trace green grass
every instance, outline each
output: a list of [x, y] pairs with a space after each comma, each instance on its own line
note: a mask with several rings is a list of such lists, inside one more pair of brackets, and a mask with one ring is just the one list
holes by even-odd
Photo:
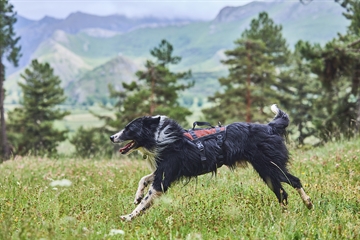
[[[301, 178], [305, 189], [312, 198], [315, 206], [315, 210], [308, 210], [303, 204], [296, 191], [289, 186], [285, 187], [289, 195], [289, 204], [286, 212], [281, 210], [274, 195], [259, 178], [251, 167], [232, 172], [225, 167], [219, 169], [217, 177], [213, 177], [209, 174], [202, 176], [186, 185], [182, 183], [174, 184], [167, 194], [163, 195], [146, 214], [142, 215], [130, 222], [122, 222], [118, 216], [132, 212], [134, 207], [132, 203], [138, 180], [149, 171], [142, 160], [132, 160], [119, 156], [111, 160], [77, 159], [53, 159], [30, 157], [17, 158], [0, 165], [0, 239], [359, 239], [360, 235], [360, 139], [348, 142], [331, 143], [321, 148], [306, 151], [292, 150], [292, 163], [289, 168], [293, 174]], [[69, 179], [73, 184], [69, 187], [51, 187], [50, 182], [60, 179]], [[109, 236], [111, 229], [120, 229], [124, 231], [123, 235]]]

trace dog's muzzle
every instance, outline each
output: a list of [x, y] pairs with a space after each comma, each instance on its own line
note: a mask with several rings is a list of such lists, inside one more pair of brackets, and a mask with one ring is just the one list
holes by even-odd
[[121, 136], [121, 135], [123, 131], [121, 131], [117, 133], [111, 136], [110, 135], [110, 140], [114, 143], [118, 143], [122, 141], [118, 138]]
[[[136, 149], [138, 145], [137, 144], [134, 140], [124, 140], [129, 142], [119, 149], [119, 152], [122, 154], [126, 154], [130, 152], [132, 151], [130, 150]], [[110, 135], [110, 140], [114, 143], [121, 143], [125, 141], [121, 139], [120, 138], [123, 133], [123, 130], [119, 132], [111, 136]]]

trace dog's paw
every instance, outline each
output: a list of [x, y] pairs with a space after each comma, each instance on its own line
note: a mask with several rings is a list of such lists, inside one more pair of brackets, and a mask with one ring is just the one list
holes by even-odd
[[144, 194], [142, 193], [138, 193], [135, 195], [134, 204], [137, 205], [142, 201], [142, 200], [144, 196]]
[[304, 203], [309, 210], [310, 210], [314, 208], [314, 206], [310, 198], [309, 198], [305, 200]]
[[141, 197], [137, 198], [135, 198], [134, 203], [136, 205], [138, 205], [141, 201], [143, 198]]
[[280, 203], [280, 207], [282, 211], [283, 212], [287, 212], [287, 200], [286, 203], [284, 201]]
[[131, 214], [126, 215], [120, 216], [120, 219], [124, 221], [131, 221], [133, 217], [133, 215]]

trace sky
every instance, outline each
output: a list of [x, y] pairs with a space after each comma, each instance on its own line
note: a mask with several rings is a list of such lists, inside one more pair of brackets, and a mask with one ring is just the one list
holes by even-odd
[[134, 17], [155, 16], [165, 18], [175, 18], [177, 17], [204, 20], [210, 20], [214, 19], [221, 9], [226, 6], [240, 6], [252, 1], [250, 0], [10, 0], [9, 2], [13, 5], [16, 12], [22, 16], [34, 20], [38, 20], [46, 16], [51, 16], [57, 18], [65, 18], [71, 13], [79, 11], [92, 14], [103, 16], [114, 14], [121, 14], [130, 17]]

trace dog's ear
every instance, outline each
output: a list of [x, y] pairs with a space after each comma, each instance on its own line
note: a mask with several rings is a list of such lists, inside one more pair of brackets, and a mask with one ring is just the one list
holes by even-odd
[[145, 125], [150, 126], [156, 125], [156, 127], [159, 123], [161, 118], [160, 116], [156, 116], [154, 117], [144, 117], [144, 119], [143, 120]]

